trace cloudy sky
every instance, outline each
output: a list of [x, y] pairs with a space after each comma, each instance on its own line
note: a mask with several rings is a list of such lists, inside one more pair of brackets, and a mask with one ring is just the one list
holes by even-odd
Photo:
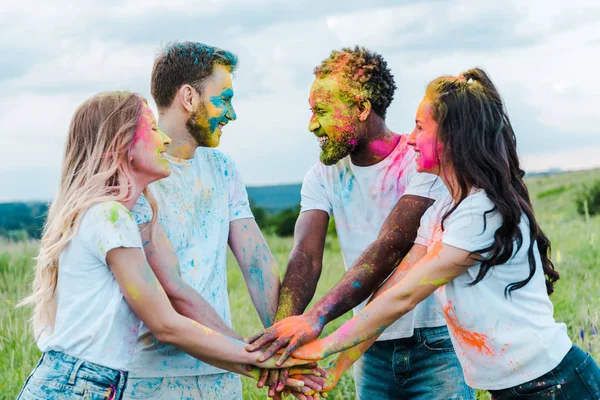
[[241, 65], [234, 78], [234, 104], [239, 119], [225, 128], [220, 148], [233, 156], [248, 186], [299, 182], [318, 156], [317, 140], [306, 130], [310, 114], [307, 101], [313, 68], [333, 50], [360, 43], [384, 55], [395, 76], [398, 90], [388, 113], [388, 124], [395, 132], [411, 132], [415, 113], [427, 82], [440, 75], [458, 73], [476, 65], [488, 70], [503, 96], [515, 128], [523, 163], [528, 172], [551, 168], [576, 169], [600, 165], [600, 0], [402, 1], [342, 1], [274, 0], [185, 1], [181, 0], [21, 1], [5, 3], [0, 18], [0, 139], [0, 201], [51, 199], [55, 193], [68, 124], [78, 104], [98, 91], [121, 89], [136, 91], [150, 99], [149, 84], [152, 61], [160, 47], [173, 40], [201, 41], [237, 52]]

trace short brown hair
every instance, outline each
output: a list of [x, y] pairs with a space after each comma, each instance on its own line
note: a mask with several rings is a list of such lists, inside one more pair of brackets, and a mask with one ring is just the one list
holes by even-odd
[[215, 65], [222, 65], [226, 67], [232, 72], [236, 69], [238, 60], [236, 55], [228, 51], [201, 43], [185, 41], [187, 42], [174, 42], [169, 44], [159, 53], [154, 62], [151, 80], [151, 94], [160, 110], [170, 107], [177, 92], [182, 85], [189, 84], [198, 91], [202, 89], [204, 80], [212, 74]]

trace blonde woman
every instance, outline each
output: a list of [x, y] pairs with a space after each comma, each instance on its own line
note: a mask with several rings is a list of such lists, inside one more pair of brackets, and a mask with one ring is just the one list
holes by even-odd
[[153, 114], [141, 96], [126, 92], [110, 92], [97, 94], [80, 106], [71, 122], [58, 194], [49, 212], [37, 261], [32, 295], [22, 302], [34, 305], [33, 325], [37, 343], [43, 355], [21, 391], [18, 399], [120, 399], [127, 380], [127, 365], [135, 345], [141, 320], [160, 341], [175, 345], [197, 358], [225, 369], [250, 376], [246, 363], [266, 368], [274, 366], [274, 360], [256, 364], [257, 354], [247, 353], [242, 342], [236, 342], [176, 313], [145, 259], [139, 231], [129, 211], [143, 191], [155, 209], [153, 198], [145, 191], [147, 184], [170, 175], [168, 163], [162, 156], [170, 139], [157, 129]]

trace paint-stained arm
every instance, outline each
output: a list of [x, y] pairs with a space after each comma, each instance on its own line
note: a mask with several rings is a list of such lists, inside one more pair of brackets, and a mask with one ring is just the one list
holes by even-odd
[[462, 274], [477, 261], [470, 252], [437, 242], [425, 256], [412, 267], [405, 277], [369, 304], [358, 314], [328, 337], [310, 343], [301, 347], [292, 354], [296, 357], [311, 360], [317, 360], [350, 348], [368, 340], [384, 331], [388, 326], [411, 310], [419, 303], [430, 295], [438, 288]]
[[[329, 361], [324, 368], [328, 375], [325, 384], [321, 393], [332, 390], [343, 375], [371, 346], [377, 339], [380, 335], [380, 332], [366, 341], [339, 353]], [[378, 288], [369, 301], [369, 304], [376, 298], [380, 296], [386, 291], [401, 281], [412, 267], [426, 254], [426, 247], [415, 243], [392, 275]]]
[[423, 214], [433, 203], [432, 199], [411, 195], [404, 195], [397, 203], [386, 219], [377, 238], [361, 255], [336, 286], [332, 289], [310, 310], [302, 316], [289, 318], [280, 322], [252, 338], [253, 344], [247, 348], [252, 351], [262, 347], [269, 343], [273, 342], [260, 359], [267, 359], [278, 350], [287, 345], [282, 357], [283, 360], [301, 345], [318, 337], [325, 325], [358, 305], [372, 294], [377, 287], [394, 269], [404, 257], [413, 244]]
[[[252, 376], [246, 365], [250, 364], [263, 368], [273, 368], [275, 361], [270, 359], [267, 363], [259, 363], [255, 361], [259, 354], [247, 352], [244, 347], [245, 343], [221, 334], [177, 313], [172, 306], [157, 278], [147, 263], [140, 249], [119, 247], [109, 251], [106, 256], [106, 260], [116, 279], [128, 304], [159, 341], [176, 346], [194, 357], [221, 368], [249, 376]], [[307, 363], [296, 360], [291, 360], [286, 367]]]
[[280, 286], [280, 279], [277, 265], [267, 244], [258, 226], [253, 218], [243, 218], [230, 222], [229, 245], [241, 269], [252, 300], [264, 327], [270, 326], [273, 322], [276, 312]]
[[329, 218], [327, 212], [320, 210], [310, 210], [301, 213], [296, 221], [294, 236], [294, 245], [290, 254], [279, 298], [279, 304], [276, 317], [276, 322], [290, 316], [302, 314], [314, 296], [322, 269], [322, 262]]
[[[294, 247], [291, 253], [280, 296], [277, 318], [285, 319], [272, 327], [248, 339], [250, 344], [247, 348], [250, 352], [261, 348], [272, 340], [275, 341], [266, 352], [270, 354], [289, 343], [289, 337], [297, 333], [299, 339], [304, 343], [318, 337], [324, 325], [322, 322], [296, 315], [302, 313], [314, 295], [322, 267], [322, 260], [329, 215], [323, 210], [311, 210], [301, 213], [296, 223], [294, 238]], [[275, 326], [280, 328], [274, 331]]]
[[150, 228], [147, 224], [139, 226], [144, 246], [144, 250], [149, 264], [171, 302], [175, 310], [182, 315], [218, 332], [230, 337], [241, 339], [241, 337], [227, 325], [208, 302], [181, 278], [179, 263], [175, 251], [161, 225], [157, 223], [154, 228], [154, 235], [150, 235]]

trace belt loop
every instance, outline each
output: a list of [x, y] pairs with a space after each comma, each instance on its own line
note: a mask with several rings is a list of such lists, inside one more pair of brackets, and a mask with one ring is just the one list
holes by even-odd
[[77, 373], [81, 366], [84, 362], [82, 359], [78, 359], [74, 366], [74, 367], [70, 375], [68, 382], [70, 385], [74, 385]]

